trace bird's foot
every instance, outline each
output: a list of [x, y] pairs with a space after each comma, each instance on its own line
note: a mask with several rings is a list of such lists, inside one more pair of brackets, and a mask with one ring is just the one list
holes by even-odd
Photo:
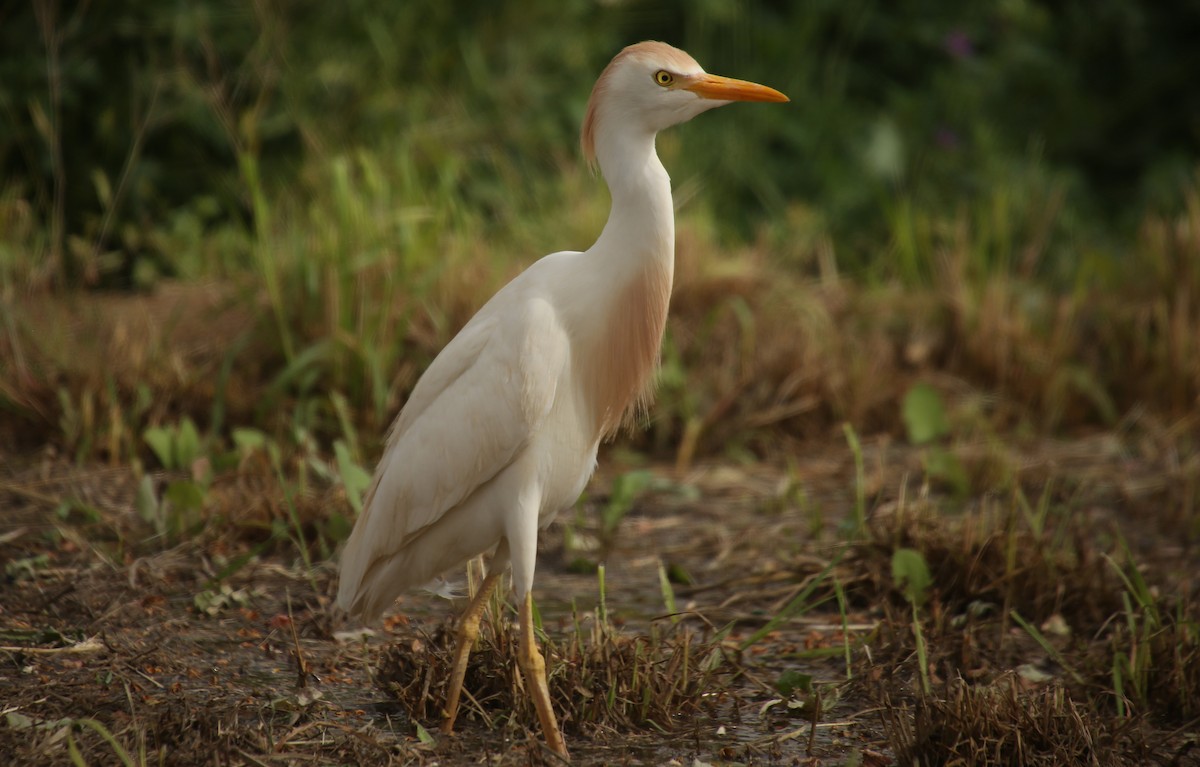
[[457, 713], [464, 679], [470, 652], [478, 636], [480, 622], [488, 599], [495, 588], [500, 576], [500, 571], [488, 575], [481, 584], [479, 590], [472, 599], [462, 617], [456, 640], [454, 658], [447, 690], [443, 721], [440, 727], [442, 734], [452, 735]]
[[519, 659], [529, 692], [534, 704], [548, 748], [565, 760], [569, 760], [569, 755], [552, 707], [545, 670], [545, 662], [535, 642], [532, 617], [532, 596], [527, 594], [521, 606], [519, 615], [520, 631]]

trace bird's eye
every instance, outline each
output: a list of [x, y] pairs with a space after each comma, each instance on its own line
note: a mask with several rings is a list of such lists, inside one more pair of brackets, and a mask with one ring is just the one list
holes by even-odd
[[658, 70], [654, 76], [655, 82], [659, 85], [665, 87], [669, 86], [674, 82], [674, 78], [672, 74], [664, 70]]

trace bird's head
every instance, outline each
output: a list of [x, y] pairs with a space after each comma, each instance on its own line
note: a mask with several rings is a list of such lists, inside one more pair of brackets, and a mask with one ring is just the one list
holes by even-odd
[[588, 161], [595, 165], [598, 134], [617, 125], [636, 127], [652, 134], [676, 124], [684, 122], [707, 110], [736, 101], [785, 102], [789, 100], [784, 94], [767, 86], [706, 73], [692, 57], [683, 51], [661, 42], [647, 41], [628, 46], [616, 55], [597, 80], [589, 101], [581, 135], [581, 146]]

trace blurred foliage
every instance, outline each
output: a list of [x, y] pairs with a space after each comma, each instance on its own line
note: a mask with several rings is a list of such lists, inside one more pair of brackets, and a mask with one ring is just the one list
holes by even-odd
[[[579, 37], [588, 38], [589, 5], [536, 3], [520, 10], [435, 3], [245, 3], [223, 0], [184, 4], [115, 0], [104, 7], [43, 2], [0, 12], [0, 44], [8, 54], [0, 63], [0, 107], [4, 115], [0, 161], [6, 180], [5, 197], [27, 199], [51, 231], [56, 203], [63, 209], [63, 233], [49, 238], [57, 278], [69, 283], [130, 284], [139, 259], [151, 258], [154, 270], [174, 272], [188, 267], [147, 242], [156, 227], [171, 229], [181, 216], [207, 227], [216, 220], [246, 222], [255, 215], [251, 198], [260, 177], [269, 194], [301, 182], [318, 195], [322, 161], [363, 144], [408, 156], [417, 182], [462, 194], [462, 203], [494, 212], [511, 207], [513, 179], [495, 171], [510, 151], [528, 156], [534, 175], [549, 169], [540, 147], [566, 147], [588, 93], [578, 85], [594, 78], [593, 61], [579, 50], [563, 53], [562, 38], [546, 36], [533, 45], [517, 32], [530, 22], [553, 26], [560, 11]], [[245, 178], [246, 157], [254, 159], [255, 178]], [[111, 250], [119, 256], [109, 264], [100, 255]], [[529, 112], [539, 119], [512, 119]]]
[[[214, 268], [197, 255], [188, 263], [171, 232], [201, 236], [227, 223], [253, 228], [252, 186], [322, 194], [321, 161], [361, 146], [405, 158], [406, 188], [437, 188], [499, 228], [548, 202], [538, 189], [576, 157], [575, 134], [594, 77], [620, 45], [651, 37], [688, 48], [709, 70], [773, 84], [793, 97], [791, 107], [707, 118], [662, 142], [677, 184], [699, 184], [727, 236], [756, 235], [764, 216], [779, 221], [799, 267], [806, 267], [806, 238], [834, 236], [843, 266], [888, 272], [887, 256], [904, 251], [895, 234], [913, 210], [981, 205], [1019, 237], [1049, 226], [1043, 272], [1069, 275], [1073, 243], [1124, 234], [1146, 210], [1176, 207], [1200, 146], [1200, 92], [1187, 82], [1200, 67], [1200, 8], [1193, 4], [1150, 4], [1127, 0], [1007, 0], [997, 3], [742, 0], [482, 3], [470, 2], [339, 3], [214, 0], [180, 3], [114, 0], [101, 4], [45, 1], [0, 9], [0, 166], [4, 180], [0, 202], [25, 201], [34, 223], [27, 238], [50, 256], [39, 267], [45, 280], [63, 284], [140, 285], [163, 273], [188, 274]], [[250, 254], [230, 246], [217, 266], [233, 268]], [[1045, 224], [1047, 209], [1073, 211]], [[258, 175], [246, 179], [247, 157]]]

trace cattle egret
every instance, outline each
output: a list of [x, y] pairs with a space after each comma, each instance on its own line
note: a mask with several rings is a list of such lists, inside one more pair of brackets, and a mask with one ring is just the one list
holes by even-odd
[[550, 702], [544, 662], [534, 638], [531, 597], [538, 532], [577, 500], [596, 467], [597, 447], [648, 400], [666, 321], [674, 267], [674, 222], [670, 180], [654, 149], [657, 132], [733, 101], [786, 102], [788, 98], [773, 88], [705, 73], [691, 56], [662, 42], [642, 42], [623, 49], [602, 72], [592, 91], [582, 129], [581, 146], [588, 161], [598, 165], [611, 191], [611, 214], [596, 243], [585, 252], [556, 252], [537, 261], [490, 299], [438, 355], [418, 381], [392, 428], [361, 514], [341, 556], [338, 605], [352, 616], [373, 620], [405, 590], [424, 584], [481, 553], [493, 550], [487, 574], [461, 619], [441, 731], [452, 732], [468, 657], [487, 599], [508, 566], [519, 610], [519, 661], [549, 748], [566, 758], [567, 751]]

